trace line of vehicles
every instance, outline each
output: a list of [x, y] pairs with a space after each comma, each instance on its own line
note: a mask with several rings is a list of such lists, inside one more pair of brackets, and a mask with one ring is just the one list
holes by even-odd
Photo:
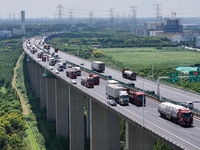
[[[33, 54], [37, 53], [37, 57], [42, 59], [43, 62], [49, 61], [49, 66], [53, 66], [57, 65], [56, 70], [58, 74], [60, 71], [64, 71], [64, 69], [68, 68], [68, 70], [66, 70], [66, 76], [72, 79], [72, 83], [74, 84], [78, 83], [76, 82], [77, 76], [81, 76], [81, 77], [81, 82], [80, 80], [81, 85], [82, 85], [88, 88], [94, 88], [95, 85], [99, 85], [100, 83], [100, 78], [98, 74], [93, 73], [89, 73], [89, 75], [87, 76], [82, 76], [81, 75], [81, 68], [77, 66], [73, 67], [69, 64], [68, 66], [65, 61], [63, 61], [57, 57], [54, 57], [52, 55], [44, 53], [43, 51], [38, 50], [34, 47], [31, 48], [31, 44], [29, 43], [28, 42], [27, 47], [31, 52]], [[146, 97], [144, 92], [142, 91], [136, 91], [131, 88], [124, 87], [116, 81], [114, 80], [107, 80], [105, 87], [106, 94], [108, 101], [106, 102], [110, 105], [115, 106], [117, 105], [117, 103], [123, 106], [125, 105], [129, 105], [129, 103], [133, 104], [137, 106], [146, 106]], [[159, 112], [161, 117], [169, 120], [173, 122], [182, 126], [192, 126], [193, 122], [193, 115], [191, 110], [190, 109], [183, 106], [177, 105], [167, 102], [161, 102], [158, 108], [158, 112]], [[99, 73], [103, 73], [105, 70], [105, 63], [100, 61], [92, 61], [91, 64], [91, 69], [98, 72]], [[125, 67], [122, 71], [122, 77], [131, 80], [136, 80], [138, 75], [134, 72], [126, 68]], [[50, 46], [44, 45], [44, 49], [50, 50]], [[54, 53], [52, 54], [55, 56], [59, 56], [54, 54], [58, 52], [58, 49], [54, 49]]]

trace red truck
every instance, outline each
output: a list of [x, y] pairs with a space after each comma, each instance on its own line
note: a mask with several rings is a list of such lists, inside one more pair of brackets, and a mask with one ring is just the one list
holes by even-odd
[[122, 70], [122, 77], [125, 78], [132, 80], [136, 80], [136, 73], [126, 68]]
[[138, 92], [135, 91], [131, 89], [128, 88], [124, 90], [128, 91], [127, 92], [129, 96], [129, 102], [135, 105], [139, 106], [143, 106], [143, 100], [144, 102], [144, 107], [146, 104], [146, 98], [144, 93], [140, 91]]
[[164, 102], [160, 103], [160, 104], [158, 108], [158, 112], [159, 112], [161, 117], [166, 118], [173, 122], [182, 126], [192, 126], [193, 122], [193, 116], [192, 111], [188, 108], [182, 107], [184, 106], [177, 105], [167, 102]]
[[66, 71], [66, 76], [72, 79], [76, 79], [77, 78], [77, 74], [75, 70], [69, 70], [71, 71]]
[[46, 62], [47, 55], [46, 57], [46, 55], [42, 55], [42, 62]]
[[81, 85], [86, 86], [88, 88], [93, 88], [94, 86], [94, 81], [93, 77], [81, 77]]
[[99, 85], [100, 83], [100, 79], [98, 74], [89, 74], [90, 77], [93, 77], [94, 83], [94, 85]]
[[57, 53], [58, 52], [58, 48], [54, 48], [54, 52]]

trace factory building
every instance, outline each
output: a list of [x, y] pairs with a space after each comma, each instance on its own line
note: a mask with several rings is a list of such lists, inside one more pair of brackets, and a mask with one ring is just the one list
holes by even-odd
[[20, 34], [25, 34], [25, 11], [21, 11], [21, 29], [17, 29], [13, 28], [13, 34], [22, 35]]
[[175, 18], [169, 19], [171, 18], [165, 18], [163, 24], [163, 29], [164, 33], [167, 33], [171, 32], [178, 33], [176, 32], [180, 33], [183, 33], [183, 25], [182, 18]]

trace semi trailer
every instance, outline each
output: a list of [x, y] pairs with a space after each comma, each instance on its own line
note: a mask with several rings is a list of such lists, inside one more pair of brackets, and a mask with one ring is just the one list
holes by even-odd
[[96, 71], [100, 72], [104, 72], [105, 70], [105, 63], [100, 61], [92, 61], [91, 64], [91, 68]]
[[167, 102], [163, 102], [159, 104], [158, 111], [159, 112], [161, 117], [168, 119], [173, 122], [182, 126], [192, 126], [193, 122], [193, 116], [192, 111], [188, 108], [182, 107], [184, 106], [177, 105]]
[[132, 80], [136, 80], [136, 73], [130, 70], [125, 68], [125, 69], [122, 70], [122, 77], [128, 79]]

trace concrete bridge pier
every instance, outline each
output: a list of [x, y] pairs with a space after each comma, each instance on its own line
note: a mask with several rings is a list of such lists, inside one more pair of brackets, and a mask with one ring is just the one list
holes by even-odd
[[90, 103], [90, 110], [91, 114], [90, 119], [90, 130], [91, 128], [90, 135], [90, 139], [91, 137], [90, 144], [90, 149], [93, 150], [120, 150], [120, 117], [115, 114], [97, 103], [95, 101], [91, 100]]
[[147, 150], [152, 150], [153, 148], [153, 146], [154, 138], [147, 133], [143, 130], [142, 131], [141, 127], [139, 128], [131, 124], [130, 122], [126, 121], [126, 150], [140, 150], [138, 149]]
[[87, 97], [86, 98], [86, 108], [87, 110], [86, 114], [87, 112], [86, 117], [86, 135], [87, 139], [90, 139], [90, 104], [91, 98]]
[[83, 150], [84, 148], [84, 95], [81, 93], [76, 89], [73, 86], [69, 85], [69, 128], [70, 134], [69, 132], [70, 146], [70, 150]]
[[[40, 84], [40, 108], [45, 108], [46, 107], [46, 103], [47, 95], [46, 91], [47, 85], [46, 87], [47, 78], [45, 78], [42, 76], [42, 72], [39, 76]], [[44, 68], [41, 68], [39, 67], [37, 68], [41, 70], [41, 73]]]
[[56, 134], [57, 136], [61, 136], [67, 139], [69, 138], [69, 105], [69, 85], [67, 83], [62, 81], [63, 80], [56, 79], [55, 82], [56, 86], [55, 87], [55, 100], [56, 124]]
[[55, 91], [56, 83], [56, 79], [52, 77], [47, 77], [46, 80], [46, 101], [47, 115], [47, 119], [48, 121], [51, 120], [55, 121], [56, 119], [55, 104]]

